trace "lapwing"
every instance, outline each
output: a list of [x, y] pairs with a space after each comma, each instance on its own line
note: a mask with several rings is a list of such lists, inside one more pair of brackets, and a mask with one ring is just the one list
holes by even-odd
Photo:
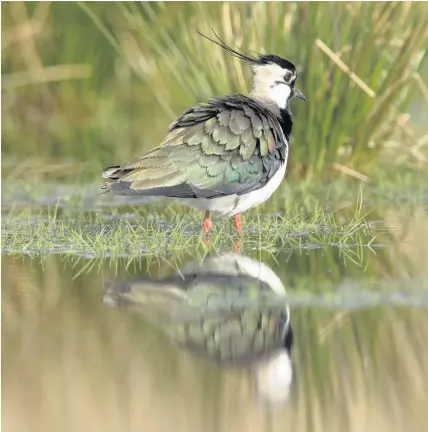
[[304, 94], [296, 88], [297, 72], [292, 62], [277, 55], [250, 55], [240, 50], [232, 49], [217, 36], [217, 40], [202, 35], [242, 61], [250, 63], [253, 68], [253, 87], [249, 95], [236, 94], [214, 97], [205, 102], [198, 103], [187, 110], [169, 126], [165, 139], [159, 146], [123, 165], [106, 168], [101, 175], [109, 180], [101, 187], [116, 194], [125, 195], [160, 196], [178, 198], [186, 204], [205, 212], [203, 231], [208, 234], [212, 226], [211, 212], [224, 217], [233, 217], [236, 230], [242, 234], [241, 213], [266, 201], [279, 186], [285, 175], [290, 137], [292, 132], [293, 120], [289, 104], [293, 96], [307, 101]]
[[143, 317], [166, 333], [174, 344], [197, 356], [203, 357], [223, 367], [236, 367], [250, 371], [257, 399], [274, 404], [287, 401], [295, 383], [291, 353], [294, 341], [288, 297], [284, 286], [277, 274], [266, 264], [241, 254], [230, 252], [207, 255], [203, 261], [192, 261], [171, 276], [160, 279], [138, 278], [131, 280], [107, 281], [103, 302], [108, 307], [130, 310]]

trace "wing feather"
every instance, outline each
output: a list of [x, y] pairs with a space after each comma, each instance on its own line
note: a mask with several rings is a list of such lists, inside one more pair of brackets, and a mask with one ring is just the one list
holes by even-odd
[[[241, 95], [232, 95], [227, 97], [212, 99], [206, 103], [199, 104], [184, 112], [181, 117], [171, 124], [164, 140], [160, 146], [120, 167], [114, 167], [104, 171], [103, 175], [112, 181], [104, 186], [116, 193], [136, 193], [146, 195], [159, 195], [179, 197], [199, 197], [212, 198], [233, 193], [242, 194], [261, 187], [270, 179], [284, 161], [277, 160], [286, 154], [287, 140], [282, 133], [278, 117], [271, 111], [252, 99]], [[276, 150], [284, 146], [286, 150]]]

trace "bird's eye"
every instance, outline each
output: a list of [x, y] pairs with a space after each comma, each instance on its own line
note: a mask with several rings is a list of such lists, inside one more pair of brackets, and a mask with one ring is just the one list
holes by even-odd
[[294, 80], [294, 76], [291, 72], [287, 72], [284, 76], [283, 78], [285, 82], [289, 84]]

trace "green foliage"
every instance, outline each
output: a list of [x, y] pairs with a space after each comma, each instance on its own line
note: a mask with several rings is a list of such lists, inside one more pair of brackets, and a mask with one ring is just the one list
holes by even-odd
[[[329, 171], [333, 163], [340, 163], [364, 171], [377, 162], [386, 142], [397, 141], [398, 153], [412, 155], [406, 149], [416, 145], [415, 133], [403, 116], [416, 89], [415, 80], [426, 56], [428, 17], [425, 4], [393, 3], [315, 3], [299, 2], [221, 3], [207, 2], [165, 3], [105, 2], [45, 3], [9, 3], [2, 6], [2, 81], [3, 153], [22, 157], [71, 158], [87, 162], [93, 173], [103, 166], [124, 161], [158, 144], [164, 136], [168, 124], [188, 106], [216, 94], [250, 91], [251, 69], [196, 34], [195, 29], [211, 36], [210, 26], [230, 45], [235, 44], [245, 50], [278, 54], [293, 60], [300, 71], [299, 86], [309, 99], [307, 104], [297, 102], [292, 106], [296, 121], [291, 153], [290, 168], [292, 176], [311, 176]], [[338, 67], [338, 58], [349, 68], [352, 74]]]
[[[227, 248], [232, 248], [239, 237], [233, 233], [231, 227], [224, 221], [217, 222], [212, 232], [209, 246], [205, 246], [200, 231], [200, 223], [190, 220], [180, 220], [170, 225], [165, 221], [142, 218], [138, 225], [132, 224], [124, 217], [118, 217], [109, 222], [93, 219], [54, 219], [32, 218], [5, 224], [2, 239], [2, 251], [6, 254], [45, 255], [55, 253], [70, 255], [82, 255], [87, 258], [100, 257], [122, 257], [135, 258], [141, 256], [163, 257], [176, 252], [191, 252], [201, 248], [205, 250]], [[242, 240], [242, 247], [246, 250], [274, 251], [291, 247], [305, 249], [317, 248], [340, 247], [344, 254], [358, 258], [359, 249], [354, 247], [357, 243], [360, 248], [370, 246], [369, 225], [361, 215], [343, 223], [330, 216], [320, 213], [308, 220], [275, 218], [267, 220], [254, 219], [246, 220], [245, 230], [249, 233]]]
[[176, 252], [192, 254], [233, 247], [236, 241], [240, 240], [243, 251], [263, 251], [270, 252], [295, 248], [303, 250], [337, 247], [347, 256], [349, 261], [359, 263], [363, 248], [367, 248], [372, 241], [371, 225], [367, 220], [368, 212], [362, 208], [363, 203], [361, 195], [357, 201], [332, 211], [323, 210], [316, 202], [297, 203], [284, 214], [271, 215], [267, 218], [255, 211], [244, 216], [244, 236], [240, 238], [229, 220], [215, 219], [208, 247], [203, 240], [200, 213], [191, 210], [184, 213], [173, 206], [146, 205], [137, 211], [128, 206], [121, 209], [104, 208], [99, 205], [85, 211], [77, 206], [66, 206], [66, 202], [60, 202], [55, 206], [13, 206], [3, 218], [2, 252], [6, 254], [46, 255], [53, 253], [82, 256], [89, 258], [100, 257], [118, 257], [135, 258], [140, 256], [153, 257], [167, 257]]

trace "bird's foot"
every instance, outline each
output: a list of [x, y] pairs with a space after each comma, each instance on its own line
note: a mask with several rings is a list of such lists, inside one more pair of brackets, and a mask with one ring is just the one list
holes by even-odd
[[236, 241], [235, 244], [235, 252], [237, 253], [241, 253], [241, 243], [240, 241]]
[[211, 232], [212, 226], [211, 215], [209, 211], [208, 210], [205, 214], [205, 216], [203, 222], [203, 233], [205, 234], [209, 234], [210, 230]]

